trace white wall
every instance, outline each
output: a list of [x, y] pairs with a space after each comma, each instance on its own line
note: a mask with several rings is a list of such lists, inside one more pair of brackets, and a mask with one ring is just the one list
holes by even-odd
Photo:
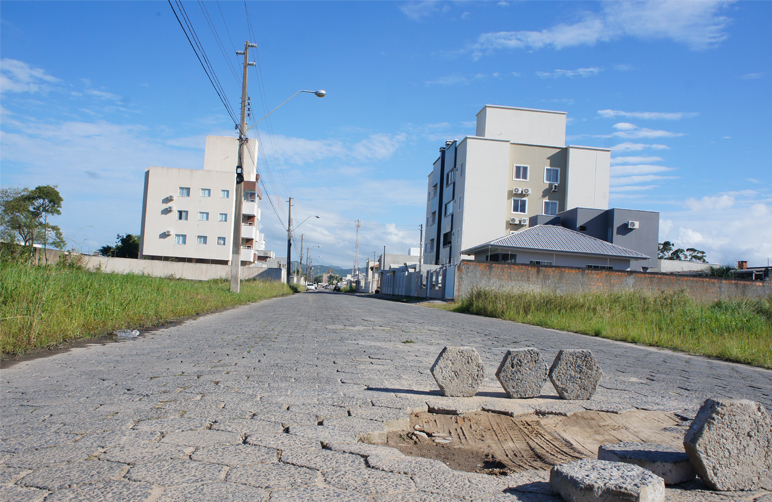
[[477, 115], [477, 123], [476, 136], [494, 139], [505, 139], [512, 142], [536, 145], [565, 147], [566, 113], [561, 112], [490, 105], [486, 105]]
[[[622, 258], [607, 258], [580, 255], [533, 251], [512, 251], [516, 256], [515, 263], [528, 265], [532, 261], [550, 262], [554, 266], [586, 268], [587, 265], [610, 266], [615, 270], [629, 270], [631, 265], [631, 260]], [[475, 261], [485, 261], [485, 253], [480, 253], [475, 256]], [[492, 253], [500, 252], [493, 248]]]
[[608, 209], [609, 197], [610, 150], [585, 147], [569, 146], [566, 173], [566, 206], [564, 210], [579, 207], [601, 209]]
[[[221, 171], [225, 171], [231, 173], [235, 176], [235, 170], [238, 163], [238, 138], [233, 137], [211, 136], [207, 136], [204, 160], [204, 170]], [[245, 180], [255, 181], [256, 177], [257, 145], [256, 139], [248, 139], [245, 149], [243, 167]]]

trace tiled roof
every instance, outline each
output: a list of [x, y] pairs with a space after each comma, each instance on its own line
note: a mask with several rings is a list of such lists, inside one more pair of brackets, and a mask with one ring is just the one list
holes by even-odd
[[558, 225], [537, 225], [474, 247], [463, 251], [462, 254], [473, 254], [490, 247], [580, 254], [637, 259], [649, 259], [650, 257], [639, 252], [613, 244]]

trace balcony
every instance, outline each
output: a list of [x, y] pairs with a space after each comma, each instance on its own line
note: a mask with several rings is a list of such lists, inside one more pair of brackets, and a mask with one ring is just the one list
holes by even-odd
[[256, 261], [255, 254], [254, 250], [252, 249], [242, 248], [241, 251], [241, 258], [240, 258], [242, 262], [246, 261], [251, 263]]
[[256, 226], [249, 224], [242, 224], [242, 236], [241, 234], [242, 239], [253, 240], [256, 238], [258, 232]]
[[255, 201], [243, 201], [242, 214], [246, 215], [250, 215], [250, 216], [258, 214], [259, 209], [258, 208], [258, 203]]

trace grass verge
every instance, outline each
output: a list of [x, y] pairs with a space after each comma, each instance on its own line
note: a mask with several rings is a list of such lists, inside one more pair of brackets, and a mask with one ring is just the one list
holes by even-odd
[[545, 293], [504, 293], [476, 290], [456, 304], [426, 305], [431, 307], [504, 319], [544, 327], [682, 351], [772, 369], [772, 297], [759, 300], [723, 300], [708, 304], [694, 301], [684, 292], [664, 292], [654, 295], [635, 292], [624, 292], [604, 294], [560, 295]]
[[229, 280], [216, 280], [203, 282], [135, 275], [121, 275], [87, 271], [77, 267], [41, 266], [1, 263], [0, 268], [0, 351], [4, 355], [17, 355], [33, 348], [54, 346], [69, 340], [102, 336], [117, 329], [130, 328], [144, 328], [207, 312], [293, 293], [287, 285], [279, 282], [242, 281], [240, 295], [229, 293]]

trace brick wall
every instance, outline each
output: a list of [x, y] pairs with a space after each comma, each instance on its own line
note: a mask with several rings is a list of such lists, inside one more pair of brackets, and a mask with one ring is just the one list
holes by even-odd
[[482, 288], [503, 291], [541, 291], [565, 294], [591, 292], [609, 292], [625, 290], [641, 291], [652, 294], [662, 291], [684, 290], [694, 299], [708, 302], [729, 298], [745, 298], [754, 299], [772, 296], [772, 283], [768, 281], [743, 281], [703, 277], [688, 277], [655, 273], [592, 270], [577, 268], [464, 261], [457, 268], [454, 297], [458, 300], [475, 288]]

